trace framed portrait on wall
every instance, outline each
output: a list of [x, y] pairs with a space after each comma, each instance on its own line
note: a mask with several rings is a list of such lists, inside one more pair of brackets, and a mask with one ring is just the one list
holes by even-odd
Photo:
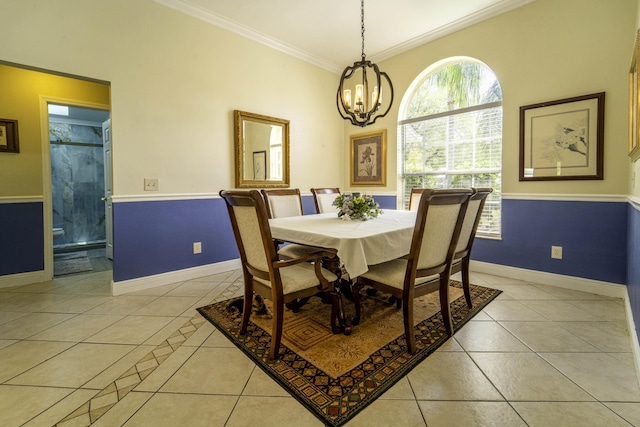
[[15, 153], [19, 153], [18, 125], [17, 120], [4, 119], [0, 119], [0, 152]]
[[351, 152], [350, 161], [350, 182], [351, 186], [360, 186], [364, 185], [381, 186], [386, 186], [386, 130], [357, 135], [352, 135], [350, 139]]
[[604, 126], [604, 110], [605, 92], [529, 105], [520, 107], [520, 181], [567, 180], [603, 180]]
[[253, 162], [254, 180], [266, 180], [266, 151], [254, 151], [253, 154]]

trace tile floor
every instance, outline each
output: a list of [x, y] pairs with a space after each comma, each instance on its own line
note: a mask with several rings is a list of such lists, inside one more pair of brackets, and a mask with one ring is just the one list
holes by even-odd
[[[4, 426], [88, 426], [93, 418], [95, 426], [289, 426], [322, 426], [321, 422], [276, 384], [197, 313], [194, 308], [239, 294], [241, 287], [239, 270], [116, 297], [110, 296], [111, 271], [61, 277], [50, 282], [0, 290], [0, 424]], [[622, 300], [475, 273], [472, 282], [505, 291], [444, 345], [384, 395], [349, 422], [346, 426], [640, 426], [640, 396]]]

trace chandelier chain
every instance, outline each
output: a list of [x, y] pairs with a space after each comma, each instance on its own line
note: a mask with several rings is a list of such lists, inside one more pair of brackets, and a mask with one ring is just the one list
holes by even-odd
[[[361, 61], [354, 62], [352, 66], [347, 66], [341, 76], [336, 99], [338, 111], [342, 118], [350, 121], [352, 125], [363, 127], [375, 123], [377, 119], [385, 117], [392, 107], [394, 95], [392, 83], [387, 73], [382, 72], [376, 64], [366, 60], [365, 46], [364, 0], [361, 0]], [[382, 101], [383, 83], [385, 87], [385, 108]]]
[[365, 38], [364, 37], [365, 30], [364, 19], [364, 0], [361, 0], [361, 35], [362, 45], [361, 49], [362, 49], [361, 53], [362, 61], [365, 61], [364, 42]]

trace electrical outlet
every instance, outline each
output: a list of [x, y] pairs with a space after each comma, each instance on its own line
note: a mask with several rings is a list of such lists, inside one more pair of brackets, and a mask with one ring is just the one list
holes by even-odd
[[201, 242], [194, 242], [193, 245], [193, 254], [199, 254], [203, 251], [202, 250]]
[[144, 181], [144, 191], [158, 191], [159, 189], [158, 180], [157, 178], [153, 179], [149, 178], [145, 178]]
[[551, 249], [551, 258], [556, 259], [562, 259], [563, 255], [562, 250], [564, 249], [560, 246], [552, 246]]

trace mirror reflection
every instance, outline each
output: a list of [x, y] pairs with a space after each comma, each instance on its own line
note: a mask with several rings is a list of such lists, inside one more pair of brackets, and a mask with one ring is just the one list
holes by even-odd
[[282, 119], [235, 110], [234, 115], [236, 166], [236, 187], [241, 188], [272, 187], [289, 187], [289, 153], [288, 149], [289, 137], [289, 121]]

